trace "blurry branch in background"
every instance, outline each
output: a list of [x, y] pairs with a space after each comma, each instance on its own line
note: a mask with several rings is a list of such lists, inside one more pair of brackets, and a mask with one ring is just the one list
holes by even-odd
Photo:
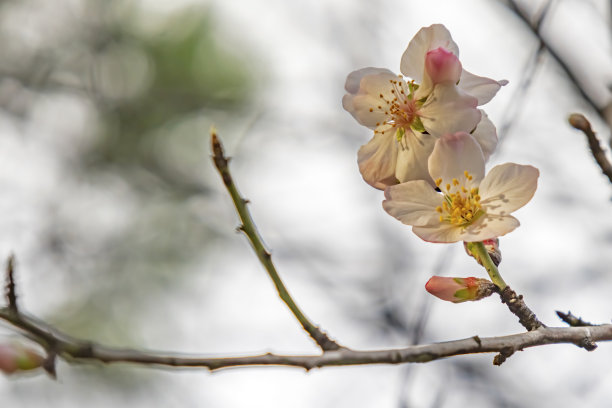
[[229, 159], [225, 157], [223, 147], [214, 130], [211, 130], [211, 146], [213, 154], [213, 161], [222, 178], [223, 182], [229, 193], [242, 223], [238, 229], [246, 234], [256, 254], [272, 280], [277, 290], [280, 297], [289, 308], [304, 329], [323, 351], [337, 350], [343, 348], [332, 340], [306, 317], [290, 295], [277, 272], [275, 267], [271, 259], [271, 255], [264, 246], [261, 238], [247, 208], [248, 201], [241, 197], [230, 173], [228, 167]]
[[600, 145], [600, 143], [597, 137], [593, 131], [590, 123], [586, 118], [586, 117], [580, 114], [575, 113], [569, 116], [569, 121], [570, 125], [584, 133], [587, 138], [591, 152], [595, 160], [600, 167], [603, 173], [607, 176], [612, 184], [612, 165]]
[[554, 2], [550, 0], [510, 0], [509, 2], [516, 15], [524, 21], [565, 71], [570, 79], [576, 86], [584, 98], [608, 125], [612, 130], [612, 56], [609, 52], [609, 30], [603, 18], [592, 8], [588, 2]]
[[[302, 326], [321, 348], [322, 353], [315, 355], [281, 355], [269, 353], [261, 355], [217, 357], [187, 357], [170, 352], [158, 352], [110, 347], [71, 336], [20, 310], [17, 305], [14, 260], [10, 256], [7, 264], [5, 294], [8, 306], [0, 308], [0, 318], [21, 331], [23, 335], [41, 346], [47, 352], [47, 358], [39, 363], [54, 377], [56, 357], [60, 357], [69, 362], [91, 362], [114, 363], [120, 362], [151, 366], [194, 367], [203, 367], [213, 371], [221, 368], [256, 365], [301, 367], [307, 370], [318, 367], [376, 364], [395, 364], [415, 362], [426, 362], [457, 355], [484, 353], [497, 353], [493, 361], [494, 365], [500, 365], [513, 354], [526, 348], [550, 344], [571, 343], [590, 351], [597, 347], [595, 341], [612, 341], [612, 325], [591, 325], [569, 314], [558, 313], [561, 318], [572, 327], [566, 328], [556, 328], [546, 327], [533, 316], [531, 327], [521, 322], [530, 331], [506, 336], [483, 338], [476, 336], [465, 339], [386, 350], [354, 350], [338, 345], [309, 321], [293, 301], [271, 261], [270, 253], [264, 247], [246, 206], [247, 202], [240, 196], [229, 172], [227, 159], [217, 136], [213, 131], [211, 137], [214, 162], [232, 198], [242, 222], [241, 230], [245, 232], [260, 260], [265, 267], [277, 288], [280, 297], [286, 303]], [[522, 303], [522, 298], [514, 294], [509, 301], [504, 298], [503, 291], [512, 291], [506, 286], [502, 292], [502, 298], [514, 314], [520, 317], [521, 313], [513, 310], [513, 303]]]

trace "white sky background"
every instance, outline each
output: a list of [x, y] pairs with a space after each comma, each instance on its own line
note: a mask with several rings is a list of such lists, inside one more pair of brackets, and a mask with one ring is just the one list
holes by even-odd
[[[370, 131], [357, 124], [341, 107], [344, 79], [349, 72], [369, 65], [397, 70], [406, 44], [419, 28], [434, 23], [446, 24], [460, 48], [462, 65], [475, 74], [511, 81], [485, 109], [499, 129], [507, 120], [512, 122], [489, 166], [510, 161], [537, 166], [542, 174], [534, 200], [516, 214], [522, 226], [502, 239], [502, 274], [546, 324], [558, 325], [554, 310], [571, 310], [593, 322], [608, 322], [612, 314], [609, 267], [612, 263], [612, 188], [589, 155], [584, 137], [565, 123], [569, 112], [585, 112], [602, 138], [610, 135], [566, 78], [558, 65], [546, 55], [525, 95], [520, 88], [526, 65], [539, 45], [518, 17], [498, 2], [481, 0], [412, 2], [404, 1], [340, 1], [222, 0], [207, 2], [219, 16], [220, 40], [238, 51], [248, 49], [269, 72], [253, 117], [259, 117], [238, 143], [226, 145], [240, 190], [251, 200], [253, 215], [290, 290], [309, 317], [345, 345], [356, 348], [401, 347], [411, 342], [404, 337], [379, 333], [373, 311], [392, 298], [408, 322], [415, 319], [424, 300], [429, 314], [422, 343], [519, 332], [523, 329], [496, 298], [459, 306], [429, 298], [422, 287], [444, 256], [443, 276], [481, 276], [485, 272], [463, 253], [461, 245], [435, 245], [422, 242], [381, 208], [382, 193], [362, 182], [356, 163], [356, 150], [370, 138]], [[612, 344], [603, 343], [593, 354], [569, 345], [542, 347], [515, 354], [501, 367], [492, 366], [492, 355], [462, 357], [423, 365], [331, 368], [305, 373], [297, 369], [269, 368], [234, 369], [212, 375], [197, 371], [155, 373], [162, 380], [160, 389], [144, 390], [130, 405], [176, 407], [412, 407], [489, 406], [488, 393], [499, 394], [507, 406], [605, 406], [610, 400]], [[154, 325], [142, 335], [147, 347], [216, 354], [265, 352], [306, 353], [317, 351], [277, 297], [272, 286], [243, 237], [235, 235], [235, 246], [220, 248], [215, 258], [203, 260], [201, 267], [220, 271], [214, 278], [193, 279], [192, 293], [182, 303], [150, 312], [174, 321], [171, 334]], [[4, 137], [0, 169], [21, 169], [15, 198], [4, 211], [19, 214], [21, 225], [37, 224], [40, 212], [32, 202], [54, 194], [55, 183], [61, 182], [61, 159], [49, 133], [26, 146]], [[0, 393], [15, 406], [79, 406], [100, 407], [125, 405], [111, 390], [95, 383], [85, 395], [71, 392], [70, 383], [80, 372], [61, 364], [59, 382], [50, 384], [44, 376], [12, 380], [0, 379]], [[220, 227], [232, 232], [237, 220], [219, 182], [219, 196], [209, 206]], [[35, 248], [36, 231], [2, 241], [2, 251]], [[475, 370], [498, 385], [493, 391], [462, 380], [462, 368]], [[99, 224], [108, 227], [122, 222], [111, 211]], [[608, 1], [584, 1], [607, 13]], [[24, 164], [34, 154], [41, 165], [33, 170]], [[27, 397], [29, 387], [39, 387], [39, 397]], [[26, 286], [44, 292], [34, 281]], [[30, 301], [34, 309], [43, 307], [39, 301]], [[371, 291], [388, 297], [365, 296]], [[18, 134], [17, 128], [2, 133]]]

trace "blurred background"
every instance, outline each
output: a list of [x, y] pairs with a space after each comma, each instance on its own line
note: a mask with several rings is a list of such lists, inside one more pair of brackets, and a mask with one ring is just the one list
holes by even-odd
[[[510, 161], [537, 166], [542, 171], [536, 197], [516, 214], [523, 226], [501, 239], [503, 276], [547, 325], [560, 325], [554, 310], [570, 311], [592, 322], [609, 322], [612, 315], [612, 216], [612, 187], [593, 161], [583, 135], [566, 125], [569, 112], [584, 112], [606, 145], [611, 131], [602, 114], [612, 73], [601, 59], [610, 58], [611, 2], [604, 0], [518, 2], [477, 0], [392, 1], [162, 0], [4, 0], [0, 5], [0, 227], [0, 256], [16, 255], [18, 291], [24, 309], [71, 334], [110, 345], [224, 356], [266, 352], [313, 353], [318, 351], [277, 296], [273, 286], [243, 236], [234, 232], [239, 220], [210, 159], [208, 131], [214, 123], [232, 160], [231, 169], [286, 284], [307, 315], [343, 344], [353, 348], [389, 348], [469, 337], [511, 334], [524, 330], [496, 297], [457, 306], [431, 297], [422, 288], [431, 275], [482, 276], [484, 272], [459, 245], [426, 244], [381, 209], [382, 193], [363, 183], [356, 164], [356, 150], [372, 136], [340, 106], [347, 73], [366, 66], [386, 67], [398, 73], [401, 54], [420, 26], [445, 23], [459, 46], [464, 67], [475, 74], [511, 81], [485, 109], [499, 130], [500, 145], [488, 166]], [[293, 368], [246, 368], [221, 371], [152, 369], [125, 365], [59, 365], [57, 382], [42, 374], [0, 378], [0, 396], [3, 406], [32, 407], [356, 407], [497, 407], [610, 406], [612, 344], [603, 343], [592, 354], [570, 345], [540, 347], [515, 354], [501, 368], [492, 366], [492, 355], [458, 357], [421, 365], [325, 368], [307, 373]], [[608, 79], [603, 98], [591, 92], [587, 81], [594, 75], [567, 74], [568, 61], [578, 50], [577, 67], [598, 67]], [[529, 26], [538, 25], [549, 42], [567, 37], [551, 54]], [[7, 324], [0, 325], [0, 341], [15, 337]], [[530, 4], [533, 20], [519, 4]]]

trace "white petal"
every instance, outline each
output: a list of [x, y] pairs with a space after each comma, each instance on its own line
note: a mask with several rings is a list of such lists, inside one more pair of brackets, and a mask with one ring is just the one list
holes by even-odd
[[394, 88], [390, 82], [398, 80], [397, 75], [387, 69], [375, 68], [366, 68], [356, 71], [348, 75], [345, 87], [349, 93], [344, 95], [342, 102], [344, 109], [348, 111], [359, 123], [373, 129], [386, 120], [388, 115], [384, 113], [387, 109], [385, 100], [389, 101], [395, 97], [391, 92]]
[[457, 46], [446, 27], [440, 24], [435, 24], [420, 29], [410, 42], [407, 48], [402, 56], [400, 68], [402, 73], [420, 83], [423, 77], [426, 52], [441, 47], [443, 47], [459, 57], [459, 51]]
[[537, 187], [537, 181], [539, 174], [539, 170], [533, 166], [510, 163], [506, 163], [492, 168], [481, 183], [479, 189], [479, 193], [482, 198], [481, 204], [488, 214], [507, 215], [525, 205], [533, 196]]
[[518, 220], [511, 216], [506, 216], [484, 215], [471, 225], [464, 227], [459, 227], [447, 223], [437, 226], [417, 226], [413, 227], [413, 232], [426, 241], [440, 243], [449, 243], [461, 241], [472, 242], [495, 238], [506, 234], [517, 228], [520, 224]]
[[486, 162], [494, 151], [497, 145], [498, 139], [495, 126], [483, 110], [480, 110], [482, 116], [480, 121], [477, 126], [472, 135], [476, 140], [479, 144], [483, 152], [484, 157]]
[[[443, 181], [443, 185], [450, 183], [453, 178], [457, 178], [467, 187], [470, 185], [477, 185], [484, 176], [485, 169], [483, 153], [479, 145], [473, 137], [467, 133], [463, 132], [457, 132], [459, 133], [443, 135], [436, 143], [433, 151], [429, 158], [428, 165], [431, 177], [436, 180], [440, 177]], [[471, 183], [465, 182], [464, 171], [468, 171], [473, 178]]]
[[362, 78], [368, 75], [385, 74], [389, 74], [394, 75], [390, 70], [383, 68], [367, 67], [352, 72], [348, 75], [345, 84], [345, 90], [351, 94], [355, 94], [359, 92], [360, 84]]
[[395, 185], [390, 187], [385, 190], [385, 201], [383, 201], [383, 207], [385, 211], [405, 224], [415, 226], [436, 225], [440, 225], [439, 214], [435, 211], [436, 207], [441, 205], [443, 200], [443, 195], [436, 192], [429, 183], [422, 180], [417, 180]]
[[416, 132], [405, 132], [404, 141], [400, 144], [395, 174], [400, 183], [413, 180], [423, 180], [427, 181], [433, 185], [433, 181], [429, 175], [428, 164], [428, 159], [433, 149], [437, 138], [427, 134], [423, 134]]
[[452, 133], [461, 131], [470, 132], [474, 130], [481, 118], [481, 112], [476, 108], [477, 100], [461, 91], [458, 87], [453, 84], [440, 84], [435, 86], [431, 94], [421, 108], [418, 113], [425, 128], [428, 132], [436, 136], [439, 136], [446, 133]]
[[384, 132], [375, 134], [373, 138], [359, 149], [358, 156], [358, 165], [363, 178], [367, 183], [376, 188], [381, 190], [391, 185], [397, 184], [395, 174], [398, 150], [394, 129], [390, 129]]
[[450, 243], [462, 241], [461, 234], [461, 228], [445, 223], [438, 226], [416, 226], [412, 229], [415, 234], [425, 241], [437, 243]]
[[475, 75], [463, 69], [458, 86], [470, 95], [476, 97], [478, 100], [478, 106], [482, 105], [488, 102], [493, 98], [500, 88], [509, 82], [505, 80], [497, 81], [492, 79]]
[[462, 231], [461, 238], [462, 241], [469, 242], [481, 241], [502, 236], [516, 229], [520, 224], [518, 220], [512, 216], [508, 215], [504, 216], [486, 214], [468, 226]]

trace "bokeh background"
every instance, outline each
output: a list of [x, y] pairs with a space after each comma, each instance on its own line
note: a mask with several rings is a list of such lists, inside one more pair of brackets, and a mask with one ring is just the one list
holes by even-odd
[[[111, 345], [211, 355], [318, 352], [281, 301], [243, 236], [235, 232], [237, 217], [209, 158], [208, 131], [214, 123], [232, 159], [232, 171], [286, 284], [307, 315], [347, 347], [386, 348], [471, 337], [503, 335], [522, 331], [522, 327], [495, 297], [469, 304], [451, 305], [428, 296], [423, 287], [431, 275], [480, 276], [485, 272], [456, 245], [436, 245], [423, 242], [381, 209], [382, 194], [363, 182], [356, 166], [356, 151], [371, 135], [340, 107], [347, 73], [366, 66], [387, 67], [397, 72], [401, 55], [416, 30], [433, 23], [446, 24], [460, 48], [463, 66], [477, 74], [511, 81], [485, 108], [498, 129], [500, 144], [489, 166], [509, 161], [537, 166], [542, 173], [535, 198], [516, 214], [523, 226], [501, 239], [503, 275], [547, 325], [558, 325], [554, 310], [571, 311], [593, 322], [609, 322], [612, 315], [612, 201], [612, 187], [596, 166], [581, 134], [567, 125], [567, 114], [577, 111], [586, 114], [606, 144], [611, 131], [560, 63], [547, 51], [509, 2], [488, 0], [379, 1], [231, 0], [172, 1], [150, 0], [4, 0], [0, 8], [0, 256], [16, 253], [18, 289], [23, 308], [73, 335]], [[421, 365], [327, 368], [310, 372], [289, 368], [248, 368], [209, 373], [204, 370], [168, 370], [118, 365], [59, 365], [57, 382], [42, 374], [0, 378], [0, 402], [7, 407], [358, 407], [505, 407], [608, 406], [612, 396], [612, 344], [603, 343], [592, 354], [571, 345], [547, 346], [516, 353], [501, 368], [492, 366], [492, 355], [458, 357]], [[560, 32], [587, 36], [610, 52], [610, 2], [605, 0], [562, 1], [550, 1], [542, 24], [552, 26], [560, 9], [579, 2], [586, 11]], [[3, 323], [0, 340], [9, 340], [16, 335]], [[585, 31], [580, 24], [608, 29]]]

